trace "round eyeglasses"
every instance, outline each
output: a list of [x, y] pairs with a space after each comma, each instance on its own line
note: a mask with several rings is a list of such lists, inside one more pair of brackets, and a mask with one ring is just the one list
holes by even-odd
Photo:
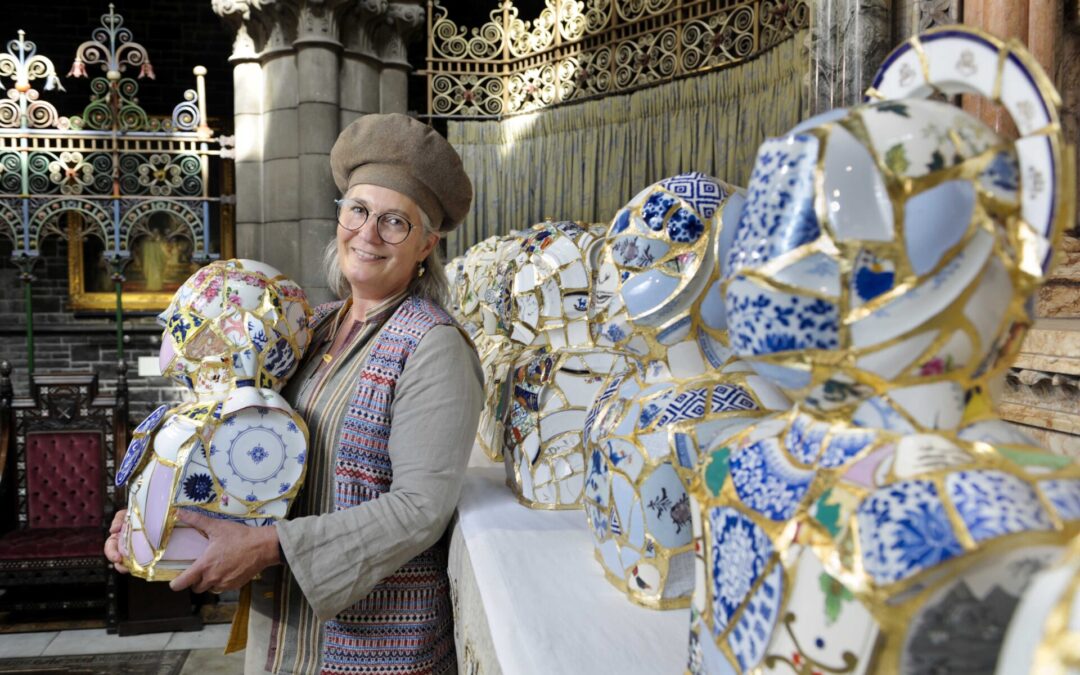
[[[404, 216], [393, 212], [385, 212], [377, 215], [376, 222], [376, 231], [384, 243], [394, 245], [402, 243], [409, 235], [413, 226]], [[340, 226], [351, 231], [358, 231], [365, 225], [372, 213], [364, 204], [348, 199], [336, 199], [335, 203], [337, 207], [337, 221]]]

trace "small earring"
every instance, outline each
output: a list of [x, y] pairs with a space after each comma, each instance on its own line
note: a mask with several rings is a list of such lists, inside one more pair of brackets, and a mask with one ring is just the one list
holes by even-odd
[[423, 277], [426, 271], [426, 269], [423, 265], [422, 263], [418, 265], [418, 271], [417, 278]]

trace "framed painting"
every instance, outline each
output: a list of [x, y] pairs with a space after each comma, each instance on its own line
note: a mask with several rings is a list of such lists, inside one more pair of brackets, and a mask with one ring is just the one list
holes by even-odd
[[[123, 272], [122, 301], [125, 312], [157, 312], [166, 308], [174, 292], [192, 274], [209, 261], [198, 261], [196, 254], [196, 241], [188, 225], [167, 210], [151, 211], [135, 223], [128, 235], [130, 258]], [[79, 236], [83, 230], [77, 213], [67, 213], [68, 251], [68, 278], [70, 309], [86, 311], [115, 311], [116, 295], [104, 240], [95, 236]], [[234, 205], [227, 198], [211, 205], [207, 242], [210, 253], [221, 258], [235, 257]], [[227, 171], [223, 181], [223, 194], [232, 194], [232, 173]]]

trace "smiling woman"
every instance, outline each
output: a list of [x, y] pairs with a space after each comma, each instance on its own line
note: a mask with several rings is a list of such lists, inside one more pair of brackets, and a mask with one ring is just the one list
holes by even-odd
[[314, 309], [312, 346], [283, 394], [310, 426], [308, 480], [294, 501], [290, 518], [272, 527], [249, 528], [184, 512], [182, 521], [205, 532], [211, 541], [204, 555], [172, 583], [173, 587], [221, 591], [251, 583], [245, 673], [452, 672], [456, 665], [443, 533], [457, 503], [482, 404], [482, 373], [473, 346], [442, 307], [448, 286], [435, 244], [464, 218], [472, 198], [472, 186], [453, 147], [433, 130], [407, 116], [365, 115], [343, 131], [331, 151], [332, 172], [343, 197], [338, 202], [338, 228], [323, 257], [331, 286], [343, 300]]

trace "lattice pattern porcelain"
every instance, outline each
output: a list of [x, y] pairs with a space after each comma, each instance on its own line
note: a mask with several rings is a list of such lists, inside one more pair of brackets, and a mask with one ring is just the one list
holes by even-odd
[[131, 573], [153, 581], [174, 578], [204, 551], [206, 540], [199, 532], [176, 522], [177, 509], [186, 508], [251, 525], [266, 525], [284, 517], [303, 480], [306, 468], [307, 426], [277, 392], [294, 370], [310, 340], [309, 308], [302, 290], [271, 267], [248, 259], [213, 262], [185, 281], [160, 319], [165, 327], [161, 352], [162, 372], [191, 388], [195, 400], [172, 408], [161, 406], [138, 426], [116, 476], [117, 485], [129, 484], [128, 514], [121, 535], [121, 550]]
[[[725, 259], [724, 296], [732, 345], [758, 371], [796, 399], [796, 409], [713, 438], [691, 486], [697, 555], [689, 666], [692, 672], [800, 671], [867, 672], [993, 671], [1004, 630], [1028, 581], [1080, 527], [1080, 470], [1067, 460], [1035, 449], [994, 421], [977, 416], [988, 376], [1008, 366], [1031, 319], [1029, 299], [1048, 267], [1053, 243], [1073, 215], [1074, 165], [1057, 124], [1056, 94], [1029, 55], [961, 26], [917, 37], [890, 55], [876, 81], [878, 101], [808, 121], [783, 138], [766, 141], [759, 150], [744, 209]], [[999, 93], [1015, 117], [1028, 110], [1040, 119], [1036, 127], [1018, 120], [1023, 138], [1008, 144], [977, 120], [948, 105], [915, 99], [936, 88], [949, 92]]]
[[582, 432], [590, 406], [608, 374], [626, 368], [628, 358], [616, 352], [570, 348], [552, 352], [525, 352], [513, 369], [509, 392], [510, 398], [505, 427], [504, 458], [508, 484], [522, 503], [532, 508], [545, 509], [580, 509], [585, 475], [585, 459]]
[[640, 192], [614, 217], [599, 257], [589, 312], [595, 345], [628, 351], [647, 361], [659, 361], [674, 377], [693, 377], [725, 365], [732, 355], [726, 341], [723, 302], [716, 292], [705, 292], [718, 284], [717, 247], [722, 229], [733, 229], [744, 200], [738, 189], [700, 173], [687, 173], [660, 181]]

